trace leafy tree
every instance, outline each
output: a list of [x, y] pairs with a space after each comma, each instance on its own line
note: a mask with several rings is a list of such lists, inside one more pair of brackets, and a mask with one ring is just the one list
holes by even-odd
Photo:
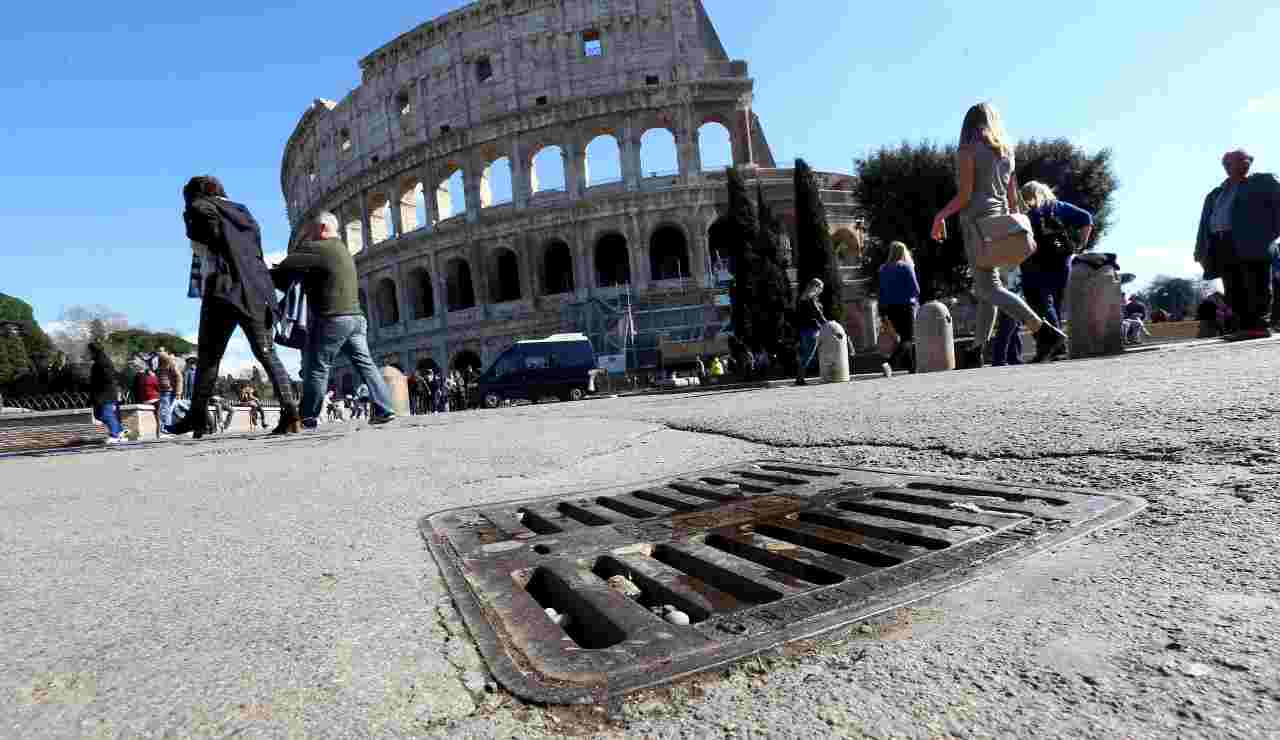
[[791, 283], [782, 261], [781, 242], [783, 226], [775, 216], [765, 200], [762, 189], [758, 188], [757, 195], [759, 231], [755, 242], [753, 267], [751, 271], [754, 283], [752, 293], [754, 298], [752, 326], [758, 346], [771, 353], [787, 356], [783, 349], [790, 341], [790, 332], [786, 317], [793, 301]]
[[108, 328], [104, 320], [100, 318], [95, 318], [90, 322], [89, 329], [89, 340], [91, 343], [104, 344], [109, 334]]
[[1146, 289], [1135, 294], [1142, 303], [1146, 304], [1149, 310], [1162, 309], [1171, 314], [1182, 312], [1193, 313], [1200, 300], [1200, 292], [1199, 281], [1190, 279], [1165, 275], [1157, 275]]
[[926, 141], [918, 144], [903, 143], [895, 149], [883, 148], [871, 156], [856, 163], [857, 176], [852, 189], [867, 222], [868, 236], [862, 265], [864, 273], [873, 277], [868, 287], [873, 294], [878, 294], [878, 269], [888, 259], [888, 244], [900, 240], [913, 251], [923, 301], [965, 293], [972, 284], [958, 218], [948, 219], [947, 239], [935, 243], [930, 234], [933, 216], [956, 195], [955, 148]]
[[32, 307], [20, 299], [0, 293], [0, 320], [13, 321], [21, 325], [20, 337], [31, 363], [38, 373], [44, 373], [59, 362], [58, 354], [48, 336], [35, 320]]
[[[923, 299], [958, 295], [969, 290], [971, 279], [958, 216], [948, 220], [947, 239], [940, 243], [930, 239], [933, 216], [955, 196], [956, 188], [955, 146], [940, 146], [927, 141], [918, 144], [904, 143], [895, 148], [883, 148], [869, 158], [858, 161], [854, 193], [868, 223], [869, 239], [863, 262], [864, 272], [874, 276], [887, 257], [887, 244], [896, 240], [905, 242], [913, 251]], [[1017, 179], [1022, 183], [1035, 179], [1052, 187], [1060, 198], [1095, 213], [1095, 224], [1091, 246], [1108, 231], [1112, 218], [1112, 195], [1118, 186], [1109, 148], [1091, 154], [1063, 139], [1041, 141], [1033, 139], [1016, 145]], [[872, 293], [878, 288], [872, 280]]]
[[824, 207], [820, 199], [817, 181], [812, 170], [803, 159], [797, 159], [794, 172], [797, 243], [795, 247], [798, 284], [802, 287], [815, 277], [821, 279], [824, 285], [821, 301], [824, 312], [829, 319], [844, 322], [843, 285]]
[[750, 346], [755, 346], [754, 336], [755, 328], [752, 324], [755, 280], [753, 273], [756, 261], [753, 252], [753, 246], [759, 231], [755, 208], [748, 198], [744, 181], [736, 168], [730, 168], [727, 172], [728, 205], [726, 213], [712, 227], [710, 234], [710, 245], [712, 250], [729, 258], [735, 278], [730, 286], [731, 320], [735, 336]]
[[20, 337], [0, 328], [0, 388], [6, 388], [12, 386], [19, 381], [29, 377], [32, 373], [33, 369], [25, 347]]
[[1019, 143], [1015, 149], [1016, 171], [1019, 184], [1037, 180], [1053, 188], [1058, 198], [1089, 211], [1094, 214], [1094, 230], [1089, 245], [1081, 245], [1086, 249], [1091, 248], [1111, 227], [1113, 195], [1119, 184], [1114, 172], [1112, 150], [1105, 148], [1091, 154], [1063, 138], [1051, 140], [1030, 140]]

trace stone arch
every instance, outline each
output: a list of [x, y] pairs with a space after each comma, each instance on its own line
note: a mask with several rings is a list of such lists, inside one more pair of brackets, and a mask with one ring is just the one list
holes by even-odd
[[427, 269], [423, 267], [417, 267], [409, 271], [406, 288], [412, 309], [412, 318], [416, 320], [434, 317], [434, 288], [431, 276]]
[[497, 303], [520, 300], [522, 296], [519, 258], [513, 250], [507, 247], [499, 247], [491, 251], [489, 258], [489, 292], [492, 302]]
[[586, 169], [585, 178], [587, 187], [622, 182], [621, 146], [618, 139], [610, 132], [603, 132], [591, 139], [585, 148], [586, 158]]
[[574, 261], [572, 250], [564, 240], [554, 239], [544, 246], [542, 259], [544, 295], [553, 295], [573, 292], [575, 288]]
[[362, 221], [359, 212], [353, 213], [349, 211], [345, 211], [339, 215], [341, 227], [349, 252], [353, 255], [360, 253], [364, 248], [364, 237]]
[[438, 218], [442, 221], [465, 213], [467, 208], [466, 195], [465, 168], [455, 163], [449, 163], [445, 168], [443, 177], [437, 184], [435, 190]]
[[502, 205], [512, 202], [514, 191], [512, 177], [513, 170], [510, 157], [502, 156], [488, 163], [482, 173], [480, 183], [480, 205], [482, 209], [497, 205]]
[[734, 162], [734, 156], [732, 136], [728, 127], [718, 119], [713, 119], [705, 122], [700, 126], [697, 133], [703, 172], [720, 170], [733, 166]]
[[411, 232], [426, 225], [425, 202], [423, 198], [423, 185], [420, 178], [415, 176], [410, 176], [400, 180], [396, 190], [397, 200], [392, 206], [399, 210], [401, 228], [404, 233]]
[[475, 351], [468, 349], [464, 349], [455, 354], [451, 363], [451, 369], [461, 371], [465, 368], [471, 368], [474, 372], [479, 373], [482, 369], [481, 357]]
[[449, 312], [471, 308], [476, 305], [471, 269], [469, 263], [463, 257], [455, 257], [446, 262], [446, 302]]
[[630, 284], [631, 279], [629, 246], [626, 237], [617, 232], [608, 232], [597, 240], [594, 249], [597, 283], [599, 287], [605, 288]]
[[640, 146], [641, 172], [643, 177], [673, 176], [679, 174], [679, 156], [675, 136], [672, 130], [666, 127], [659, 126], [650, 128], [642, 133], [639, 140]]
[[375, 289], [375, 296], [378, 318], [378, 325], [382, 327], [393, 325], [400, 322], [400, 318], [398, 298], [398, 292], [394, 281], [387, 276], [378, 280]]
[[387, 240], [392, 236], [390, 208], [390, 203], [385, 193], [378, 191], [369, 192], [367, 202], [369, 225], [369, 236], [371, 244], [375, 245]]
[[529, 167], [530, 192], [535, 195], [544, 192], [558, 192], [567, 190], [567, 181], [565, 173], [565, 151], [561, 146], [554, 144], [536, 146], [531, 152]]
[[652, 233], [649, 240], [650, 277], [654, 281], [689, 278], [691, 265], [689, 240], [683, 228], [670, 223], [659, 225]]

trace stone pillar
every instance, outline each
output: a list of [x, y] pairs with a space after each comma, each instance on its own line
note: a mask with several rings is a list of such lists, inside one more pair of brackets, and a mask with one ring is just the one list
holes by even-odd
[[540, 278], [537, 268], [539, 262], [538, 251], [541, 245], [536, 245], [526, 239], [522, 239], [514, 246], [521, 268], [520, 282], [521, 286], [521, 298], [527, 301], [541, 294]]
[[464, 171], [464, 184], [466, 220], [470, 223], [478, 222], [481, 203], [480, 193], [482, 175], [474, 161], [470, 161]]
[[734, 109], [730, 134], [733, 160], [735, 167], [752, 163], [754, 159], [751, 149], [751, 113], [749, 107]]
[[369, 208], [369, 191], [360, 191], [359, 211], [361, 220], [362, 248], [366, 249], [372, 246], [372, 237], [371, 222]]
[[430, 279], [432, 283], [434, 315], [439, 321], [441, 327], [447, 326], [448, 307], [447, 302], [447, 277], [442, 271], [440, 263], [436, 254], [432, 253], [429, 259]]
[[472, 286], [477, 305], [486, 309], [490, 302], [489, 298], [488, 281], [489, 274], [486, 256], [486, 250], [477, 242], [473, 242], [470, 257]]
[[580, 298], [586, 298], [597, 286], [593, 255], [594, 251], [594, 245], [588, 244], [580, 245], [572, 251], [575, 256], [575, 290]]
[[698, 288], [703, 288], [707, 286], [708, 238], [705, 233], [700, 233], [695, 231], [689, 240], [689, 248], [690, 276]]
[[415, 311], [413, 303], [410, 299], [409, 281], [406, 276], [405, 265], [402, 261], [396, 264], [394, 273], [397, 286], [396, 296], [399, 308], [400, 323], [407, 326], [410, 321], [414, 320]]
[[633, 121], [629, 116], [624, 125], [620, 151], [622, 176], [627, 191], [634, 192], [639, 190], [642, 177], [642, 168], [639, 139], [635, 132], [635, 126]]
[[513, 204], [516, 209], [523, 209], [527, 207], [531, 192], [531, 184], [528, 174], [524, 156], [524, 150], [518, 140], [513, 140], [510, 153], [512, 197]]
[[439, 221], [439, 213], [437, 197], [437, 183], [435, 179], [435, 174], [432, 168], [425, 165], [419, 173], [423, 184], [424, 207], [427, 229], [434, 229], [435, 224]]
[[643, 241], [634, 224], [627, 228], [628, 251], [631, 265], [630, 283], [636, 291], [642, 291], [648, 288], [651, 279], [647, 245]]
[[700, 176], [702, 169], [700, 149], [696, 128], [686, 127], [678, 131], [676, 141], [679, 163], [680, 179], [687, 182]]
[[565, 172], [566, 190], [570, 199], [575, 200], [581, 198], [586, 188], [586, 160], [583, 148], [576, 135], [564, 144], [563, 149], [565, 160]]

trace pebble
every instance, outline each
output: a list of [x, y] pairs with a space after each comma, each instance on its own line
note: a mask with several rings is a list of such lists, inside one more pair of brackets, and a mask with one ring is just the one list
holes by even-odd
[[560, 614], [553, 608], [548, 607], [543, 610], [551, 621], [562, 628], [566, 628], [572, 622], [570, 615], [566, 614]]
[[686, 613], [674, 609], [666, 613], [665, 618], [669, 623], [680, 626], [688, 626], [691, 622], [690, 618]]
[[609, 578], [607, 582], [610, 588], [620, 593], [628, 598], [635, 599], [642, 595], [642, 591], [636, 584], [626, 577], [621, 575], [616, 575]]

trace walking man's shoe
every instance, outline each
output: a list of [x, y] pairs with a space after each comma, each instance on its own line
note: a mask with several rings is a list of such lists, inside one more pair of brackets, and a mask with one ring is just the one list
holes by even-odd
[[369, 426], [378, 426], [387, 424], [394, 421], [399, 417], [394, 413], [389, 413], [384, 415], [371, 415], [369, 419]]
[[1067, 336], [1061, 331], [1046, 321], [1042, 323], [1040, 328], [1035, 335], [1037, 349], [1032, 363], [1041, 363], [1051, 359], [1059, 350], [1066, 345]]
[[886, 362], [881, 364], [881, 372], [885, 378], [893, 378], [893, 370], [890, 363]]

